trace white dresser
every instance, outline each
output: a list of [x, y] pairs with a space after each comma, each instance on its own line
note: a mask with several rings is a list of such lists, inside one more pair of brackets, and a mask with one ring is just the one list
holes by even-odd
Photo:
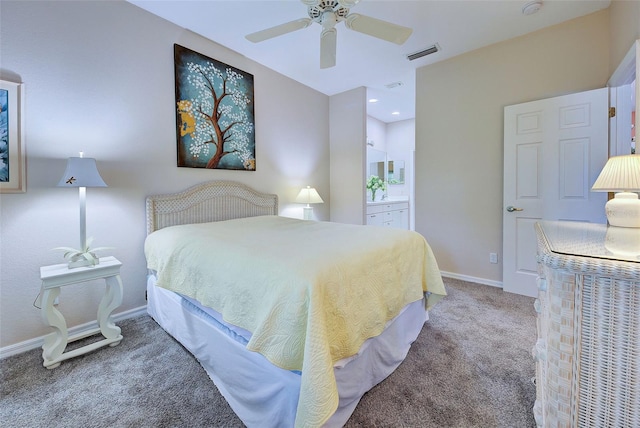
[[409, 229], [409, 202], [406, 200], [387, 200], [389, 201], [371, 202], [367, 202], [366, 217], [366, 224], [371, 225], [386, 226], [404, 229]]
[[640, 427], [640, 257], [640, 229], [617, 228], [599, 224], [545, 221], [537, 223], [539, 291], [535, 306], [538, 316], [537, 327], [538, 339], [532, 351], [536, 364], [536, 399], [534, 414], [538, 427]]

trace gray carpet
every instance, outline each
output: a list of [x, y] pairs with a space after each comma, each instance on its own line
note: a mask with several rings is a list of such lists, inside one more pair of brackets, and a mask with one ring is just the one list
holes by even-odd
[[[531, 411], [535, 398], [535, 388], [531, 381], [535, 367], [529, 352], [535, 341], [535, 315], [532, 298], [505, 293], [496, 288], [449, 279], [444, 279], [449, 295], [432, 310], [431, 317], [403, 363], [392, 375], [365, 395], [347, 424], [346, 428], [369, 427], [535, 427]], [[4, 428], [23, 427], [239, 427], [243, 426], [195, 359], [146, 315], [120, 322], [124, 338], [119, 346], [105, 348], [64, 362], [57, 369], [49, 370], [42, 367], [41, 349], [0, 360], [1, 377], [0, 394], [0, 422]]]

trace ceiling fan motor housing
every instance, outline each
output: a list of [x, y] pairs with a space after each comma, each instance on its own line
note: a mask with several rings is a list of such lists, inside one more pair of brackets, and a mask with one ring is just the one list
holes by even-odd
[[[338, 3], [342, 6], [348, 8], [355, 6], [356, 4], [360, 2], [360, 0], [338, 0], [337, 3]], [[315, 6], [319, 4], [325, 2], [322, 0], [302, 0], [300, 1], [308, 6]]]
[[327, 12], [331, 13], [334, 15], [337, 22], [344, 20], [349, 13], [348, 7], [344, 7], [338, 0], [320, 0], [308, 6], [308, 14], [311, 19], [318, 23], [322, 24], [323, 18]]

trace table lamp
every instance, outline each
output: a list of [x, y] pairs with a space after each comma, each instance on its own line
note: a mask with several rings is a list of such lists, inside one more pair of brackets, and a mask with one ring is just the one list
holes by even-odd
[[56, 249], [66, 250], [65, 259], [69, 260], [69, 268], [94, 265], [98, 264], [99, 260], [93, 252], [104, 248], [89, 249], [90, 242], [87, 241], [86, 234], [86, 187], [108, 187], [98, 172], [95, 158], [83, 158], [83, 152], [80, 152], [80, 157], [72, 157], [68, 159], [66, 169], [57, 187], [77, 187], [79, 191], [80, 217], [80, 250], [67, 247], [60, 247]]
[[307, 186], [301, 190], [297, 196], [295, 202], [300, 203], [304, 203], [308, 204], [304, 208], [304, 220], [312, 220], [312, 208], [309, 204], [322, 203], [324, 202], [318, 193], [315, 188], [311, 188], [310, 186]]
[[608, 160], [593, 186], [591, 191], [597, 191], [616, 192], [614, 198], [608, 201], [605, 207], [606, 215], [610, 226], [640, 228], [640, 200], [637, 193], [632, 192], [640, 192], [640, 155], [624, 155], [612, 157]]

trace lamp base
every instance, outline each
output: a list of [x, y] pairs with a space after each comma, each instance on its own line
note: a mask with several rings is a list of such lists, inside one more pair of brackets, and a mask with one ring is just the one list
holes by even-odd
[[636, 193], [628, 192], [620, 192], [615, 194], [614, 199], [609, 200], [605, 206], [606, 215], [608, 221], [611, 226], [623, 227], [640, 228], [640, 200]]
[[312, 207], [303, 207], [303, 219], [306, 220], [312, 220]]

